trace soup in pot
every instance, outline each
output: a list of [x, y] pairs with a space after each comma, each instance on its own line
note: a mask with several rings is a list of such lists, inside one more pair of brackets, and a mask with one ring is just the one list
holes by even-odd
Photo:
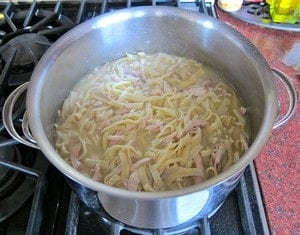
[[95, 180], [111, 186], [137, 191], [164, 191], [178, 189], [200, 183], [214, 176], [227, 169], [239, 159], [248, 148], [249, 132], [246, 111], [233, 88], [211, 69], [196, 61], [189, 59], [161, 53], [149, 55], [141, 52], [136, 54], [128, 54], [124, 57], [107, 63], [97, 68], [76, 85], [64, 102], [62, 107], [59, 111], [56, 126], [56, 149], [65, 160], [78, 171]]

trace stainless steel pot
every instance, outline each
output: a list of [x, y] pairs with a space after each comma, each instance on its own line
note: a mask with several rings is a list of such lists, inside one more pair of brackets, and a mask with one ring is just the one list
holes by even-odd
[[[88, 192], [97, 192], [97, 196], [101, 204], [108, 214], [120, 221], [129, 225], [145, 228], [164, 228], [178, 225], [196, 216], [208, 216], [218, 209], [229, 193], [233, 190], [245, 168], [259, 153], [265, 145], [274, 125], [278, 110], [278, 104], [272, 71], [257, 49], [246, 38], [229, 26], [211, 17], [202, 14], [170, 7], [137, 7], [106, 14], [92, 19], [74, 28], [59, 39], [54, 45], [49, 48], [36, 67], [32, 75], [27, 92], [27, 111], [28, 117], [23, 120], [24, 128], [27, 138], [32, 139], [26, 126], [28, 120], [33, 137], [36, 141], [37, 145], [21, 138], [13, 129], [11, 120], [7, 118], [12, 112], [11, 104], [15, 102], [17, 96], [25, 90], [28, 84], [19, 87], [7, 100], [3, 112], [3, 117], [7, 130], [17, 139], [23, 143], [33, 147], [39, 147], [52, 164], [75, 183], [78, 194], [82, 193], [82, 188]], [[57, 111], [73, 86], [86, 74], [102, 63], [124, 56], [125, 51], [132, 53], [142, 51], [147, 53], [164, 52], [198, 60], [212, 67], [233, 85], [247, 108], [251, 125], [252, 142], [249, 149], [236, 164], [221, 174], [198, 185], [174, 191], [152, 193], [148, 192], [136, 192], [110, 187], [86, 177], [75, 170], [60, 157], [53, 147], [54, 139], [53, 125], [57, 117]], [[285, 121], [292, 115], [296, 102], [296, 94], [292, 85], [286, 80], [292, 95], [291, 108], [281, 123]]]

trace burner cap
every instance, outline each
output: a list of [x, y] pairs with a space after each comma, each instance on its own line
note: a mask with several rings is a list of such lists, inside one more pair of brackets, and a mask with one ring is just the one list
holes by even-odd
[[16, 66], [25, 66], [29, 65], [33, 63], [36, 64], [46, 50], [50, 44], [48, 39], [45, 36], [33, 33], [25, 33], [27, 34], [22, 34], [17, 36], [13, 38], [9, 41], [7, 42], [8, 48], [3, 52], [2, 56], [4, 61], [8, 62], [16, 49], [16, 56], [15, 56], [13, 65]]

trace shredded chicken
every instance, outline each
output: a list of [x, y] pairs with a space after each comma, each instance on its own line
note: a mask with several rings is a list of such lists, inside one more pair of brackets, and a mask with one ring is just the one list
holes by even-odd
[[97, 181], [100, 181], [102, 178], [102, 176], [100, 172], [100, 164], [98, 163], [96, 163], [94, 170], [94, 174], [92, 178], [93, 179]]
[[147, 157], [139, 160], [133, 164], [132, 165], [130, 168], [131, 171], [134, 171], [139, 168], [139, 167], [152, 160], [151, 158]]
[[150, 130], [161, 129], [163, 126], [163, 122], [159, 120], [155, 119], [149, 119], [147, 120], [146, 121], [146, 130]]
[[192, 120], [188, 122], [185, 126], [183, 130], [184, 135], [185, 134], [196, 129], [196, 128], [200, 128], [208, 125], [209, 124], [205, 121], [199, 120]]
[[200, 183], [204, 181], [205, 179], [206, 181], [207, 176], [206, 178], [206, 173], [203, 163], [202, 159], [200, 155], [197, 155], [195, 158], [195, 164], [196, 168], [200, 170], [201, 173], [202, 171], [202, 174], [198, 176], [195, 177], [195, 183]]
[[227, 151], [227, 147], [225, 143], [221, 143], [223, 144], [218, 144], [216, 148], [216, 151], [214, 156], [215, 160], [214, 164], [215, 168], [218, 168], [221, 163], [221, 162]]
[[115, 134], [113, 135], [109, 135], [107, 139], [108, 139], [108, 145], [110, 146], [114, 146], [112, 145], [117, 144], [119, 143], [123, 140], [124, 140], [126, 136], [125, 135]]
[[196, 96], [203, 96], [206, 92], [207, 94], [207, 89], [204, 87], [193, 87], [189, 89], [189, 94]]
[[173, 133], [163, 138], [161, 142], [161, 146], [166, 146], [176, 138], [177, 134], [176, 132]]
[[128, 181], [126, 183], [126, 187], [128, 190], [137, 191], [139, 187], [141, 181], [140, 180], [139, 175], [137, 170], [136, 170], [134, 171], [133, 171], [129, 177]]
[[115, 141], [120, 141], [124, 139], [125, 137], [125, 135], [109, 135], [108, 138], [108, 140]]
[[79, 155], [81, 148], [81, 143], [78, 143], [76, 144], [72, 146], [71, 146], [70, 150], [70, 154], [69, 155], [72, 165], [75, 169], [78, 169], [81, 164], [81, 162], [79, 160]]
[[103, 121], [98, 124], [98, 129], [100, 129], [101, 130], [110, 125], [111, 121], [108, 119], [104, 121]]

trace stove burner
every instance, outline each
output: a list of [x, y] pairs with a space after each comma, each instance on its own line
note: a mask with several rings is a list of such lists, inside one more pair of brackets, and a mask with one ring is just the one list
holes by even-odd
[[[69, 203], [69, 210], [67, 218], [67, 228], [71, 231], [65, 234], [72, 234], [76, 227], [77, 234], [103, 234], [126, 235], [132, 234], [155, 235], [175, 235], [179, 234], [184, 235], [189, 235], [210, 234], [210, 225], [207, 217], [203, 218], [196, 217], [182, 224], [173, 227], [158, 229], [151, 229], [139, 228], [124, 224], [114, 219], [106, 213], [102, 206], [96, 210], [93, 209], [79, 198], [79, 197], [83, 195], [78, 196], [73, 190], [70, 197], [68, 197]], [[88, 222], [90, 227], [86, 228], [86, 223], [81, 223], [80, 219]], [[97, 200], [96, 196], [92, 196], [91, 193], [89, 196], [91, 200]]]
[[[37, 180], [39, 180], [36, 175], [40, 172], [46, 172], [49, 166], [49, 163], [40, 152], [37, 152], [32, 149], [19, 145], [18, 147], [14, 146], [5, 146], [1, 144], [0, 153], [0, 223], [4, 221], [17, 212], [30, 198], [37, 189]], [[0, 142], [11, 142], [3, 137], [0, 137]], [[14, 186], [9, 186], [3, 183], [7, 180]], [[5, 157], [4, 155], [9, 155], [9, 157]], [[13, 160], [17, 158], [17, 161]]]
[[16, 50], [16, 54], [13, 61], [13, 67], [16, 66], [27, 66], [36, 64], [48, 47], [44, 45], [50, 45], [50, 43], [48, 39], [44, 36], [33, 33], [25, 33], [27, 34], [22, 34], [15, 37], [10, 40], [5, 46], [7, 49], [2, 53], [2, 57], [5, 62], [8, 62], [15, 52]]
[[[0, 200], [11, 194], [20, 184], [22, 180], [22, 178], [17, 172], [7, 168], [0, 166]], [[21, 158], [20, 153], [16, 147], [12, 146], [7, 146], [0, 148], [0, 158], [1, 160], [5, 160], [15, 162], [20, 164], [21, 162]], [[1, 137], [0, 138], [1, 141], [5, 140], [5, 138]]]
[[3, 104], [3, 96], [7, 96], [13, 89], [29, 80], [31, 76], [34, 67], [48, 47], [62, 35], [76, 24], [70, 18], [63, 15], [62, 8], [62, 2], [58, 1], [53, 8], [41, 9], [42, 5], [33, 0], [28, 9], [21, 6], [10, 1], [0, 13], [0, 97], [0, 105]]
[[65, 32], [74, 26], [74, 23], [67, 17], [62, 14], [62, 5], [61, 1], [58, 1], [53, 10], [48, 10], [40, 9], [38, 3], [34, 0], [29, 9], [25, 10], [21, 8], [17, 8], [13, 2], [8, 3], [2, 14], [0, 12], [0, 44], [3, 44], [13, 38], [21, 34], [30, 33], [36, 33], [49, 36], [49, 38], [53, 36], [53, 40], [55, 40]]

